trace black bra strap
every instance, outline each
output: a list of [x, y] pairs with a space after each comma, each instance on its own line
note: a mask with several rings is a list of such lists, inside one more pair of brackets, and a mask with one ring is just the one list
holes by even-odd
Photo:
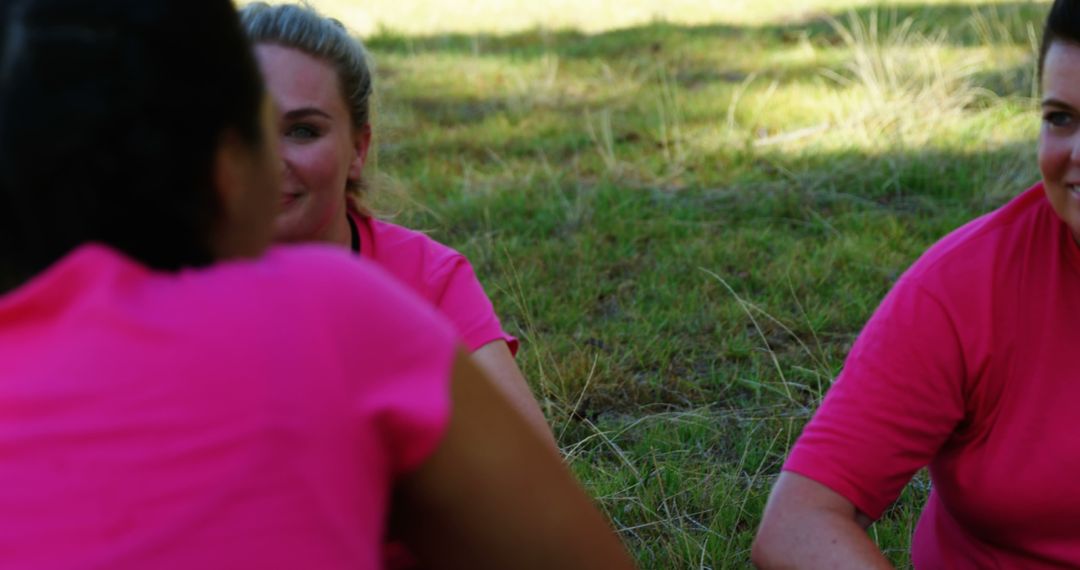
[[347, 214], [347, 219], [350, 227], [351, 235], [351, 250], [357, 254], [361, 254], [361, 242], [358, 228], [352, 216]]

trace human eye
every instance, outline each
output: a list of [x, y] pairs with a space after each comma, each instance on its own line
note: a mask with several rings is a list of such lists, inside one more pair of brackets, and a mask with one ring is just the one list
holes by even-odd
[[1049, 126], [1053, 128], [1066, 128], [1071, 126], [1075, 123], [1075, 119], [1071, 113], [1059, 110], [1048, 110], [1043, 112], [1043, 121]]
[[286, 128], [285, 135], [288, 138], [300, 140], [310, 140], [318, 138], [321, 133], [316, 127], [308, 124], [295, 124]]

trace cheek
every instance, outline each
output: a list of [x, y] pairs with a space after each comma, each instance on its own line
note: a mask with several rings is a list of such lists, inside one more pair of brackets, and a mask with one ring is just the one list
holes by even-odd
[[1045, 131], [1040, 135], [1038, 150], [1038, 161], [1040, 169], [1045, 177], [1051, 177], [1055, 176], [1067, 166], [1070, 158], [1071, 148], [1064, 140], [1047, 135]]
[[340, 191], [344, 193], [344, 183], [336, 150], [332, 145], [321, 144], [294, 145], [285, 152], [285, 160], [291, 172], [309, 191], [324, 194], [333, 194], [340, 184]]

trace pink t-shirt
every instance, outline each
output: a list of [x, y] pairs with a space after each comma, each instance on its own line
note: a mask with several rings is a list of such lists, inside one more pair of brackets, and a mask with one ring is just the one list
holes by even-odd
[[789, 456], [784, 469], [814, 479], [852, 501], [858, 509], [875, 519], [891, 504], [916, 471], [929, 464], [933, 489], [913, 537], [912, 556], [917, 568], [1055, 568], [1080, 566], [1080, 496], [1076, 485], [1080, 467], [1080, 368], [1076, 360], [1080, 350], [1080, 250], [1063, 222], [1054, 214], [1040, 183], [1005, 206], [958, 229], [927, 251], [901, 278], [871, 318], [849, 354], [845, 367]]
[[361, 256], [375, 262], [446, 316], [455, 327], [471, 352], [493, 341], [504, 340], [515, 355], [518, 349], [518, 340], [504, 331], [490, 301], [467, 259], [457, 251], [434, 240], [422, 233], [350, 211], [352, 219], [359, 231]]
[[419, 465], [435, 449], [449, 420], [449, 373], [455, 348], [453, 330], [428, 308], [367, 263], [358, 263], [346, 253], [321, 246], [277, 248], [258, 261], [234, 262], [174, 274], [154, 272], [103, 245], [84, 245], [20, 288], [0, 298], [0, 565], [5, 569], [364, 569], [380, 567], [387, 501], [394, 477]]

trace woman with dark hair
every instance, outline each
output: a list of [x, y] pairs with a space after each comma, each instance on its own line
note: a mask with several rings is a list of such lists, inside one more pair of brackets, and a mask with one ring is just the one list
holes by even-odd
[[1074, 491], [1080, 469], [1080, 438], [1076, 438], [1076, 402], [1080, 400], [1080, 370], [1073, 357], [1080, 340], [1080, 113], [1080, 12], [1076, 0], [1055, 0], [1046, 23], [1039, 63], [1043, 94], [1039, 162], [1043, 180], [1002, 207], [961, 227], [932, 247], [901, 277], [858, 337], [842, 372], [791, 452], [770, 497], [753, 550], [754, 562], [763, 568], [885, 568], [890, 566], [864, 531], [893, 502], [917, 470], [929, 465], [933, 488], [912, 540], [912, 560], [916, 568], [1080, 568], [1080, 495]]
[[426, 568], [630, 568], [617, 540], [556, 456], [526, 425], [457, 346], [451, 326], [373, 267], [332, 248], [310, 246], [268, 249], [281, 187], [273, 111], [229, 0], [15, 0], [0, 3], [0, 513], [0, 566], [6, 569], [377, 568], [389, 512], [405, 521], [399, 530]]
[[338, 21], [321, 15], [308, 5], [254, 2], [240, 9], [242, 24], [252, 42], [269, 91], [278, 106], [284, 171], [282, 210], [276, 223], [275, 239], [280, 242], [323, 242], [350, 249], [354, 254], [375, 263], [446, 316], [466, 344], [473, 359], [543, 439], [556, 446], [550, 428], [514, 358], [519, 342], [504, 330], [469, 261], [462, 254], [424, 234], [373, 216], [366, 204], [369, 189], [365, 169], [372, 139], [372, 103], [374, 84], [367, 49]]

